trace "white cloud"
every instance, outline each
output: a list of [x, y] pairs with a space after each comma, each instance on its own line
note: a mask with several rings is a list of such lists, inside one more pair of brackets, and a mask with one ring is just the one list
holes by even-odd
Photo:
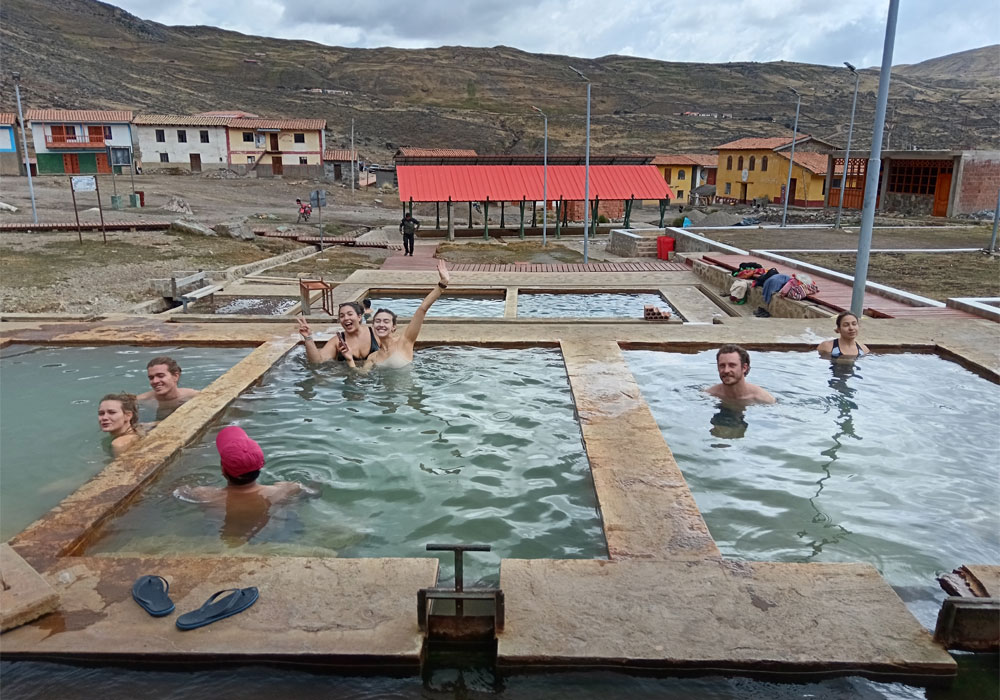
[[[783, 60], [838, 65], [845, 59], [863, 67], [880, 65], [888, 1], [842, 0], [836, 4], [796, 0], [704, 0], [700, 2], [650, 2], [646, 0], [430, 0], [381, 0], [317, 3], [313, 0], [117, 0], [117, 4], [142, 18], [173, 25], [207, 24], [250, 34], [315, 41], [339, 46], [420, 48], [447, 45], [482, 46], [508, 45], [530, 52], [563, 54], [592, 58], [610, 54], [625, 54], [665, 60], [710, 62]], [[905, 0], [899, 12], [893, 63], [911, 63], [1000, 41], [1000, 10], [996, 4], [977, 0], [950, 0], [946, 10], [935, 0]]]

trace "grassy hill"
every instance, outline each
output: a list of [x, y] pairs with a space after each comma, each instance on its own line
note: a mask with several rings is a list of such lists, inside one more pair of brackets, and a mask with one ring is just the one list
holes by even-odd
[[[529, 109], [534, 104], [549, 113], [551, 153], [578, 153], [584, 142], [585, 86], [566, 66], [577, 66], [593, 81], [592, 144], [596, 153], [702, 151], [743, 135], [778, 135], [791, 128], [795, 105], [789, 86], [804, 93], [799, 130], [844, 144], [854, 83], [845, 69], [789, 62], [705, 64], [667, 62], [620, 56], [585, 59], [529, 53], [512, 48], [350, 49], [307, 42], [254, 37], [210, 27], [169, 27], [135, 17], [120, 9], [92, 0], [5, 0], [0, 6], [0, 37], [4, 46], [5, 69], [22, 71], [24, 104], [31, 108], [128, 108], [139, 112], [182, 113], [220, 109], [239, 109], [265, 115], [327, 118], [334, 145], [347, 145], [353, 116], [359, 148], [370, 158], [383, 159], [399, 145], [474, 148], [483, 153], [539, 152], [542, 146], [542, 120]], [[1000, 82], [993, 66], [999, 50], [995, 45], [893, 70], [888, 148], [1000, 148]], [[863, 71], [854, 144], [868, 148], [877, 91], [877, 71]], [[2, 91], [0, 109], [13, 109], [13, 90]], [[687, 111], [733, 115], [727, 118], [681, 116]], [[340, 91], [336, 94], [305, 92], [311, 88]]]

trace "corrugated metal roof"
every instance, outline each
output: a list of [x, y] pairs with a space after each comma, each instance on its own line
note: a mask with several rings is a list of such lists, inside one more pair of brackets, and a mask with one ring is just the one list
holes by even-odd
[[236, 118], [229, 120], [228, 125], [231, 128], [258, 129], [307, 130], [323, 130], [326, 126], [326, 120], [318, 119], [276, 119], [254, 118]]
[[7, 126], [12, 126], [16, 124], [16, 113], [0, 113], [0, 125]]
[[226, 110], [220, 110], [216, 111], [209, 111], [195, 114], [195, 116], [203, 117], [205, 116], [210, 117], [214, 116], [232, 118], [255, 118], [260, 116], [256, 114], [242, 111]]
[[437, 157], [460, 156], [477, 156], [477, 151], [470, 149], [432, 149], [408, 147], [400, 147], [396, 154], [397, 156], [418, 157]]
[[715, 155], [693, 154], [661, 154], [654, 157], [650, 163], [653, 165], [699, 165], [706, 167], [717, 167], [718, 157]]
[[98, 110], [70, 110], [48, 109], [28, 109], [25, 117], [26, 121], [51, 122], [85, 122], [89, 123], [132, 122], [133, 112], [125, 110], [106, 111]]
[[218, 116], [184, 115], [160, 115], [151, 114], [147, 115], [137, 115], [133, 120], [133, 124], [140, 125], [173, 126], [226, 126], [231, 119], [226, 117]]
[[[427, 202], [452, 200], [457, 202], [490, 200], [497, 201], [541, 200], [543, 196], [543, 166], [397, 166], [396, 170], [401, 201]], [[590, 166], [590, 197], [605, 200], [650, 199], [673, 198], [673, 193], [655, 166], [643, 165], [622, 166]], [[548, 166], [548, 200], [583, 201], [585, 188], [585, 166]]]
[[329, 149], [323, 152], [323, 160], [328, 161], [337, 161], [348, 162], [352, 160], [352, 157], [350, 149]]
[[[544, 165], [544, 154], [498, 154], [463, 156], [403, 156], [397, 154], [394, 158], [395, 165]], [[637, 154], [619, 155], [602, 155], [590, 154], [590, 165], [648, 165], [654, 156]], [[548, 165], [585, 165], [585, 155], [560, 155], [548, 154]]]

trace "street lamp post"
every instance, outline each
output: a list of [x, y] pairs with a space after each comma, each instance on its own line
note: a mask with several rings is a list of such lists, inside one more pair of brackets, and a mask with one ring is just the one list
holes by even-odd
[[855, 85], [847, 143], [844, 160], [844, 164], [840, 184], [840, 193], [838, 210], [834, 228], [840, 229], [841, 220], [849, 163], [850, 152], [854, 122], [860, 75], [852, 64], [845, 61], [844, 64], [855, 77]]
[[785, 193], [783, 198], [784, 202], [781, 227], [784, 228], [786, 224], [788, 205], [788, 201], [791, 195], [790, 188], [791, 179], [794, 160], [795, 144], [797, 137], [797, 125], [799, 117], [801, 98], [801, 94], [793, 88], [789, 88], [797, 97], [796, 113], [793, 130], [793, 138], [791, 147], [790, 160], [786, 185]]
[[589, 223], [589, 167], [590, 145], [590, 125], [591, 103], [591, 83], [588, 78], [577, 69], [570, 66], [570, 69], [587, 82], [587, 103], [586, 128], [585, 182], [584, 234], [583, 247], [584, 264], [588, 263]]
[[15, 85], [16, 98], [22, 139], [22, 146], [24, 158], [24, 163], [28, 180], [33, 217], [33, 222], [37, 225], [38, 219], [32, 177], [30, 169], [23, 116], [19, 88], [21, 77], [19, 72], [12, 72], [11, 75]]
[[536, 106], [532, 106], [532, 109], [537, 112], [543, 117], [544, 123], [544, 140], [543, 163], [543, 247], [547, 246], [547, 115]]
[[882, 61], [880, 73], [872, 142], [866, 173], [866, 182], [858, 251], [852, 292], [851, 311], [859, 319], [863, 312], [865, 292], [876, 203], [878, 195], [882, 142], [891, 72], [895, 34], [899, 5], [899, 0], [890, 0], [887, 18]]

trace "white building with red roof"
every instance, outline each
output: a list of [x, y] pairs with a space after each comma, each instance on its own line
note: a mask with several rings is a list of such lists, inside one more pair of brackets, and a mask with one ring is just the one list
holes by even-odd
[[36, 153], [38, 174], [87, 173], [111, 173], [112, 165], [120, 167], [132, 165], [132, 112], [127, 110], [86, 110], [28, 109], [25, 115], [26, 124], [31, 128], [33, 145]]
[[149, 115], [137, 115], [133, 121], [143, 166], [147, 170], [158, 167], [165, 168], [177, 168], [197, 172], [213, 169], [225, 169], [229, 167], [228, 135], [227, 126], [233, 117], [207, 114], [203, 115]]

